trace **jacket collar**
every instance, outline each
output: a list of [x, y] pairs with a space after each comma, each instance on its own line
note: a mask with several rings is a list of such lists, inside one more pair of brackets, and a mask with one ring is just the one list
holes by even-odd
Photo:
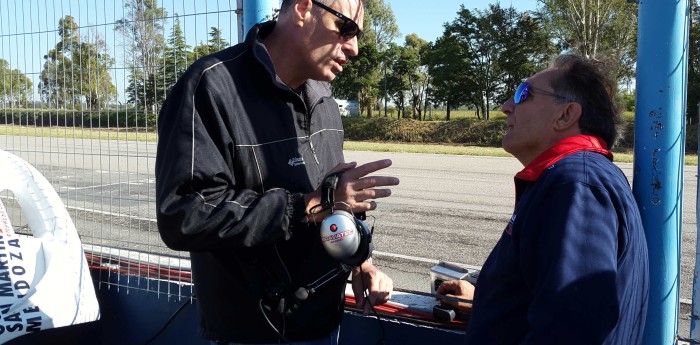
[[267, 21], [269, 22], [260, 23], [253, 26], [248, 32], [245, 40], [245, 44], [252, 52], [255, 59], [262, 64], [272, 80], [277, 80], [280, 84], [281, 82], [277, 77], [276, 72], [268, 51], [262, 40], [271, 33], [275, 26], [276, 22], [272, 21]]
[[[245, 40], [245, 44], [251, 49], [256, 60], [262, 64], [272, 80], [274, 80], [276, 85], [283, 89], [291, 91], [291, 89], [278, 78], [276, 71], [266, 47], [262, 41], [266, 36], [270, 34], [276, 25], [276, 21], [269, 21], [254, 25], [248, 33]], [[330, 83], [313, 80], [307, 80], [303, 86], [304, 90], [303, 94], [305, 98], [304, 100], [306, 104], [313, 106], [323, 97], [331, 97]]]
[[602, 154], [612, 161], [613, 157], [612, 153], [607, 149], [607, 144], [599, 137], [581, 134], [565, 138], [546, 150], [538, 156], [522, 170], [515, 175], [515, 178], [527, 181], [535, 181], [539, 178], [543, 171], [554, 164], [559, 160], [573, 153], [581, 151], [597, 152]]

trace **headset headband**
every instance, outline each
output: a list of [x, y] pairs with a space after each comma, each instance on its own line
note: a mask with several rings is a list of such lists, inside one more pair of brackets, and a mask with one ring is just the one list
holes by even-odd
[[334, 192], [336, 188], [338, 182], [343, 173], [344, 172], [340, 171], [329, 174], [325, 177], [322, 184], [321, 195], [321, 204], [322, 210], [328, 210], [333, 208], [334, 204]]
[[[338, 172], [334, 172], [326, 176], [323, 181], [321, 191], [321, 202], [320, 204], [322, 211], [333, 209], [335, 204], [334, 197], [334, 193], [340, 178], [344, 174], [343, 170]], [[359, 212], [357, 213], [353, 213], [354, 217], [361, 220], [366, 220], [366, 212]], [[352, 213], [349, 209], [348, 211]]]

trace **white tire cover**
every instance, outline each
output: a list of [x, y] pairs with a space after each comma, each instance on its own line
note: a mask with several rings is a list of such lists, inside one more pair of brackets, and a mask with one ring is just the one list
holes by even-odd
[[75, 227], [61, 199], [45, 177], [27, 162], [8, 152], [0, 150], [0, 191], [10, 190], [17, 200], [34, 237], [18, 236], [12, 229], [4, 207], [0, 201], [0, 343], [30, 332], [92, 321], [99, 319], [99, 308], [85, 255]]

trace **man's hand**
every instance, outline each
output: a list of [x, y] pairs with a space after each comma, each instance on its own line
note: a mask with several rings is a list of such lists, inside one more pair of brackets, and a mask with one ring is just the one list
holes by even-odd
[[[366, 176], [369, 174], [389, 167], [393, 163], [388, 159], [370, 162], [359, 166], [354, 162], [346, 163], [342, 163], [333, 168], [332, 172], [344, 171], [338, 182], [334, 194], [335, 208], [356, 213], [373, 210], [377, 208], [377, 204], [374, 199], [387, 197], [391, 195], [391, 189], [385, 188], [374, 188], [377, 187], [399, 185], [399, 178], [388, 176]], [[321, 208], [315, 207], [321, 203], [321, 188], [304, 196], [306, 205], [307, 214], [312, 216], [308, 218], [315, 222], [320, 222], [331, 212], [327, 211], [319, 212]]]
[[[475, 287], [469, 282], [462, 280], [452, 280], [443, 282], [438, 288], [436, 292], [437, 294], [469, 300], [473, 300]], [[448, 304], [456, 308], [463, 313], [471, 313], [473, 307], [472, 303], [461, 302], [449, 300], [443, 300], [441, 304]]]
[[[352, 288], [358, 308], [362, 309], [364, 315], [369, 315], [373, 306], [379, 305], [385, 303], [390, 299], [393, 288], [393, 280], [370, 263], [366, 262], [359, 267], [353, 268], [352, 277]], [[365, 298], [365, 290], [368, 290], [367, 294], [367, 298]]]
[[393, 186], [399, 184], [399, 178], [388, 176], [366, 176], [369, 174], [390, 167], [393, 162], [388, 159], [371, 162], [346, 170], [338, 182], [335, 193], [335, 201], [347, 203], [344, 208], [342, 204], [335, 207], [347, 210], [348, 206], [353, 213], [369, 211], [376, 209], [378, 205], [374, 199], [389, 197], [391, 194], [391, 189], [385, 188], [376, 188], [374, 187]]

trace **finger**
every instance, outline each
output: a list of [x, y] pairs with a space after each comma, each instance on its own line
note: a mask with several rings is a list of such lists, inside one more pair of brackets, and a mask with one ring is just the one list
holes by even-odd
[[391, 290], [393, 290], [393, 283], [390, 279], [380, 291], [376, 291], [374, 294], [370, 295], [370, 300], [373, 306], [384, 304], [389, 301], [391, 297]]
[[352, 288], [354, 296], [356, 301], [356, 306], [361, 309], [365, 302], [364, 293], [365, 288], [364, 283], [362, 277], [358, 274], [353, 273], [352, 280]]
[[365, 293], [361, 292], [354, 291], [355, 299], [357, 308], [362, 309], [366, 303], [365, 299], [364, 294]]
[[385, 303], [389, 301], [390, 297], [390, 296], [389, 292], [385, 292], [383, 291], [381, 292], [375, 292], [370, 294], [369, 297], [369, 304], [372, 306], [377, 306]]
[[360, 178], [353, 182], [348, 182], [351, 183], [354, 189], [359, 190], [363, 189], [367, 189], [379, 186], [393, 186], [397, 185], [401, 182], [398, 178], [390, 176], [367, 176], [369, 177]]
[[356, 179], [369, 174], [388, 167], [392, 165], [392, 161], [389, 159], [383, 159], [385, 160], [380, 160], [363, 164], [363, 165], [358, 166], [353, 169], [346, 171], [347, 176]]
[[355, 204], [352, 208], [352, 212], [356, 213], [361, 212], [374, 211], [377, 207], [377, 203], [374, 201], [366, 201], [364, 202], [359, 202]]
[[451, 280], [449, 281], [445, 281], [440, 284], [436, 292], [443, 295], [456, 292], [456, 290], [459, 285], [459, 281], [455, 280]]
[[[441, 300], [440, 303], [442, 305], [449, 305], [456, 308], [458, 307], [458, 302], [455, 300], [449, 299], [445, 299], [447, 300]], [[454, 297], [453, 295], [449, 295], [449, 294], [446, 296], [453, 297]]]
[[370, 201], [365, 203], [369, 205], [369, 207], [367, 211], [371, 211], [376, 209], [377, 207], [377, 202], [375, 201]]
[[389, 197], [392, 193], [391, 189], [363, 189], [365, 190], [358, 191], [355, 196], [355, 200], [359, 202], [365, 201], [369, 199], [375, 199]]
[[346, 162], [348, 163], [343, 162], [345, 163], [340, 163], [334, 167], [331, 171], [331, 173], [338, 172], [342, 171], [345, 172], [349, 170], [353, 169], [357, 166], [357, 162]]
[[373, 284], [370, 290], [369, 298], [372, 305], [377, 305], [385, 303], [390, 299], [391, 292], [393, 289], [393, 280], [389, 277], [381, 273], [380, 273]]

